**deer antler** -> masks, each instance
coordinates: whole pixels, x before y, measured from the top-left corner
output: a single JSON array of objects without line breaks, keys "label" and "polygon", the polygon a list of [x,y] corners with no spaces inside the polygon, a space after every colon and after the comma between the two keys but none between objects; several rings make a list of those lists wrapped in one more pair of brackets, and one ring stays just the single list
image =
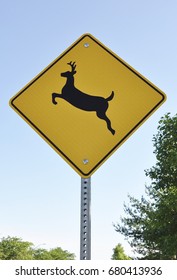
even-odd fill
[{"label": "deer antler", "polygon": [[66,63],[71,66],[72,71],[70,71],[74,74],[77,72],[75,70],[76,66],[75,62],[70,61],[72,62]]}]

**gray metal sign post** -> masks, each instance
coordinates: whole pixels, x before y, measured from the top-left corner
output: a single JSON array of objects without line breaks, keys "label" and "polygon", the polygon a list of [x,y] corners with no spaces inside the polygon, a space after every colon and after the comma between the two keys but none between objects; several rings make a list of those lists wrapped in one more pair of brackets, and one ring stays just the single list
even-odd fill
[{"label": "gray metal sign post", "polygon": [[81,178],[81,211],[80,230],[80,260],[90,260],[91,258],[91,216],[90,212],[91,200],[91,178]]}]

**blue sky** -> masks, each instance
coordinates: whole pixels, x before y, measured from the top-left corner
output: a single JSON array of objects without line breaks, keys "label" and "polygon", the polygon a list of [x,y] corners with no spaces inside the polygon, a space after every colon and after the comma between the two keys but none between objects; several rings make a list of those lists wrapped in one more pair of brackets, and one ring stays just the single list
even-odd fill
[{"label": "blue sky", "polygon": [[158,122],[165,113],[169,112],[173,115],[177,112],[176,108],[177,100],[176,94],[177,90],[177,37],[176,33],[177,21],[177,2],[173,0],[166,1],[162,0],[150,1],[133,0],[85,1],[77,0],[59,1],[55,0],[45,1],[37,1],[8,0],[0,2],[1,54],[0,52],[1,71],[0,96],[1,100],[0,113],[1,135],[0,142],[1,166],[0,179],[1,190],[0,203],[0,237],[7,236],[17,236],[32,242],[37,246],[48,248],[59,246],[76,254],[79,260],[80,228],[80,176],[43,141],[8,105],[9,99],[83,34],[89,32],[167,94],[167,100],[115,153],[92,175],[92,203],[91,207],[92,223],[92,260],[109,260],[117,243],[122,243],[126,252],[131,255],[131,249],[122,236],[115,232],[112,224],[118,222],[123,214],[123,203],[128,202],[127,193],[139,198],[144,192],[144,187],[148,180],[145,176],[144,170],[149,168],[156,162],[153,154],[152,137],[157,131]]}]

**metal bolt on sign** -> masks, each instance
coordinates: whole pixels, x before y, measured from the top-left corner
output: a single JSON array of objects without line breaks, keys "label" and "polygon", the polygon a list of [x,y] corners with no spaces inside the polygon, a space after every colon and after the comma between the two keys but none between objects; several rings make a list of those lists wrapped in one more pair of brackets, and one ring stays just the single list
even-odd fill
[{"label": "metal bolt on sign", "polygon": [[91,178],[81,178],[81,212],[80,231],[80,260],[90,260],[91,258],[91,216],[90,212],[91,200]]}]

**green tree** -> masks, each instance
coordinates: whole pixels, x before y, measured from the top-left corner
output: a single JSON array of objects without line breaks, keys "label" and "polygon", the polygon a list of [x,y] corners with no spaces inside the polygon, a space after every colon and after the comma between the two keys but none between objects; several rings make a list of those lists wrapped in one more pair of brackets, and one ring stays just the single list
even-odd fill
[{"label": "green tree", "polygon": [[33,252],[33,259],[36,260],[51,260],[51,258],[50,254],[48,250],[42,248],[36,249],[34,247]]},{"label": "green tree", "polygon": [[22,239],[17,237],[12,237],[8,236],[7,238],[2,238],[0,244],[0,259],[3,260],[31,260],[32,258],[32,245],[34,245],[30,242],[22,241]]},{"label": "green tree", "polygon": [[52,258],[52,260],[73,260],[75,257],[75,255],[71,253],[70,253],[67,251],[62,250],[60,247],[56,247],[58,248],[51,249],[49,252]]},{"label": "green tree", "polygon": [[177,114],[173,117],[170,116],[170,112],[159,120],[158,132],[153,138],[154,153],[156,156],[157,161],[155,166],[150,169],[145,171],[147,176],[152,180],[152,185],[154,189],[159,190],[168,191],[168,187],[173,187],[177,186]]},{"label": "green tree", "polygon": [[39,260],[74,260],[75,256],[74,254],[70,253],[67,251],[62,250],[60,247],[56,247],[58,248],[51,249],[48,251],[44,249],[40,249],[34,250],[34,259]]},{"label": "green tree", "polygon": [[4,237],[1,239],[0,246],[0,259],[3,260],[71,260],[75,258],[75,255],[67,251],[63,250],[59,247],[53,249],[47,250],[42,248],[38,249],[34,247],[33,243],[25,241],[24,241],[20,238],[16,237],[12,237],[8,236],[9,237]]},{"label": "green tree", "polygon": [[113,254],[111,259],[114,260],[131,260],[131,258],[126,255],[122,246],[119,242],[118,245],[114,248],[113,249]]},{"label": "green tree", "polygon": [[155,148],[154,152],[157,160],[156,165],[150,169],[145,171],[145,173],[151,180],[151,185],[146,187],[146,197],[142,196],[140,200],[133,197],[129,196],[129,205],[124,205],[124,209],[127,217],[121,218],[121,223],[114,226],[116,230],[124,235],[136,252],[142,255],[142,259],[177,259],[177,115],[171,118],[170,114],[167,114],[160,120],[157,133],[153,138],[153,144]]}]

